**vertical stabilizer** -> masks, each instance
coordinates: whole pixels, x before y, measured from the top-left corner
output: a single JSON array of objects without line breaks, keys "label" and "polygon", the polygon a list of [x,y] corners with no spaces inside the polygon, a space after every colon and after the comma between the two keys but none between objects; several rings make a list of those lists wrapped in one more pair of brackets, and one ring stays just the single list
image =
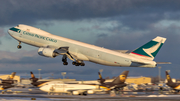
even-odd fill
[{"label": "vertical stabilizer", "polygon": [[171,78],[168,72],[166,70],[166,74],[167,84],[169,84],[173,83]]},{"label": "vertical stabilizer", "polygon": [[32,73],[34,72],[30,72],[31,74],[31,78],[29,79],[33,82],[37,82],[38,80],[39,79],[34,77],[36,76]]},{"label": "vertical stabilizer", "polygon": [[153,39],[147,43],[131,52],[130,55],[137,56],[135,57],[143,58],[151,60],[153,60],[162,46],[166,40],[167,39],[159,36],[157,36],[157,37]]},{"label": "vertical stabilizer", "polygon": [[105,79],[103,79],[101,74],[102,73],[98,72],[99,77],[98,82],[102,84],[105,82]]},{"label": "vertical stabilizer", "polygon": [[17,72],[12,72],[10,76],[8,76],[7,80],[13,80],[16,73]]},{"label": "vertical stabilizer", "polygon": [[124,83],[128,75],[129,71],[123,71],[120,75],[113,80],[112,83],[117,84],[119,84]]}]

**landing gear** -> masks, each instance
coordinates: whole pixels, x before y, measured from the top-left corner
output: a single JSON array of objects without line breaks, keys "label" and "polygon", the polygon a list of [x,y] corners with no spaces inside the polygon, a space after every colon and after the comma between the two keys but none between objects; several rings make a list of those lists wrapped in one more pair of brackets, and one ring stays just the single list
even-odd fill
[{"label": "landing gear", "polygon": [[63,65],[68,65],[67,58],[68,57],[64,54],[62,59]]},{"label": "landing gear", "polygon": [[18,44],[17,48],[20,49],[22,48],[21,43],[19,40],[19,46]]},{"label": "landing gear", "polygon": [[76,62],[72,62],[73,65],[78,66],[85,66],[85,63],[81,62],[81,63]]},{"label": "landing gear", "polygon": [[[85,66],[85,63],[81,60],[75,60],[77,61],[73,61],[72,64],[72,65],[79,66]],[[63,65],[68,65],[67,59],[67,55],[65,53],[62,58]]]},{"label": "landing gear", "polygon": [[68,62],[63,62],[63,65],[68,65]]}]

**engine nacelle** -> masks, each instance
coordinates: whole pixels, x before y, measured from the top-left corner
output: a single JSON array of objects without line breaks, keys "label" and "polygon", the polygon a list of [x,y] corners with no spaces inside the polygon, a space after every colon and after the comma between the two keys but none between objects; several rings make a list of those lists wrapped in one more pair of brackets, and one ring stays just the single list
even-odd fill
[{"label": "engine nacelle", "polygon": [[90,94],[94,94],[96,92],[92,90],[88,90],[87,93]]},{"label": "engine nacelle", "polygon": [[79,95],[79,92],[77,91],[73,91],[73,95]]},{"label": "engine nacelle", "polygon": [[48,48],[39,48],[38,50],[38,54],[42,56],[49,57],[53,58],[57,56],[57,53],[54,52],[54,49]]}]

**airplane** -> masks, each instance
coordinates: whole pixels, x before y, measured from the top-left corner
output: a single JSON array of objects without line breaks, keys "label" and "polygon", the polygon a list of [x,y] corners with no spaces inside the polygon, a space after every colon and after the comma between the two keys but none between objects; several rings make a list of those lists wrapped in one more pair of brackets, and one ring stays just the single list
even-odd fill
[{"label": "airplane", "polygon": [[[64,93],[76,95],[82,95],[93,94],[98,91],[111,91],[117,88],[121,88],[125,86],[126,86],[125,81],[129,71],[125,71],[122,73],[111,82],[102,82],[102,83],[98,85],[99,84],[84,84],[86,83],[82,84],[72,83],[67,83],[60,81],[56,81],[48,82],[42,86],[41,85],[40,90],[47,92],[62,93]],[[101,79],[100,77],[100,83],[101,81],[102,77]]]},{"label": "airplane", "polygon": [[10,76],[7,77],[7,79],[1,79],[0,82],[0,90],[3,90],[16,86],[12,84],[18,83],[17,82],[17,80],[13,80],[16,73],[17,72],[12,72]]},{"label": "airplane", "polygon": [[53,82],[48,82],[44,85],[39,88],[41,90],[45,92],[52,93],[64,93],[72,95],[82,95],[93,94],[97,91],[101,90],[105,91],[110,90],[109,88],[101,86],[94,84],[86,84],[70,83],[66,83],[62,81],[51,81]]},{"label": "airplane", "polygon": [[129,72],[130,71],[123,71],[122,73],[111,82],[105,82],[106,80],[102,78],[101,74],[99,73],[101,72],[98,72],[99,76],[98,82],[100,83],[100,86],[108,87],[108,88],[116,90],[116,91],[119,90],[119,89],[124,87],[128,85],[125,83],[125,81],[126,79]]},{"label": "airplane", "polygon": [[32,73],[34,72],[29,72],[31,73],[31,77],[30,80],[32,85],[38,87],[40,87],[47,82],[50,82],[48,81],[38,81],[39,79],[35,77],[36,76]]},{"label": "airplane", "polygon": [[176,83],[172,82],[172,80],[168,72],[168,71],[165,72],[166,74],[167,83],[166,84],[174,90],[179,92],[180,90],[180,83]]},{"label": "airplane", "polygon": [[72,64],[76,66],[85,66],[85,65],[84,61],[88,61],[99,64],[104,65],[110,66],[127,67],[148,67],[153,68],[157,66],[157,64],[169,64],[169,62],[157,62],[153,61],[153,60],[162,46],[166,40],[167,39],[159,36],[158,36],[150,41],[144,45],[132,51],[126,50],[112,50],[104,48],[74,40],[58,36],[34,27],[22,24],[20,24],[14,27],[13,27],[8,30],[9,35],[11,36],[19,42],[19,44],[17,47],[18,49],[22,49],[21,42],[40,48],[38,50],[38,54],[42,56],[53,58],[54,58],[59,55],[63,55],[62,59],[63,65],[68,65],[67,58],[68,58],[73,61]]}]

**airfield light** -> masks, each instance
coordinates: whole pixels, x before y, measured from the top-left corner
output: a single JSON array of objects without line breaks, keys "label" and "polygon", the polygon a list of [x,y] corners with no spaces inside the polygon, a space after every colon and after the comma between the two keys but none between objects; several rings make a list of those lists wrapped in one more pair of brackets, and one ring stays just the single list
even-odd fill
[{"label": "airfield light", "polygon": [[39,70],[39,79],[41,79],[41,72],[40,74],[41,69],[37,69]]},{"label": "airfield light", "polygon": [[169,73],[170,73],[170,70],[165,70]]},{"label": "airfield light", "polygon": [[102,76],[103,69],[100,69],[99,71],[101,74]]},{"label": "airfield light", "polygon": [[160,84],[161,76],[161,66],[157,67],[159,68],[159,82]]},{"label": "airfield light", "polygon": [[62,77],[63,75],[63,80],[66,74],[66,72],[61,72]]}]

